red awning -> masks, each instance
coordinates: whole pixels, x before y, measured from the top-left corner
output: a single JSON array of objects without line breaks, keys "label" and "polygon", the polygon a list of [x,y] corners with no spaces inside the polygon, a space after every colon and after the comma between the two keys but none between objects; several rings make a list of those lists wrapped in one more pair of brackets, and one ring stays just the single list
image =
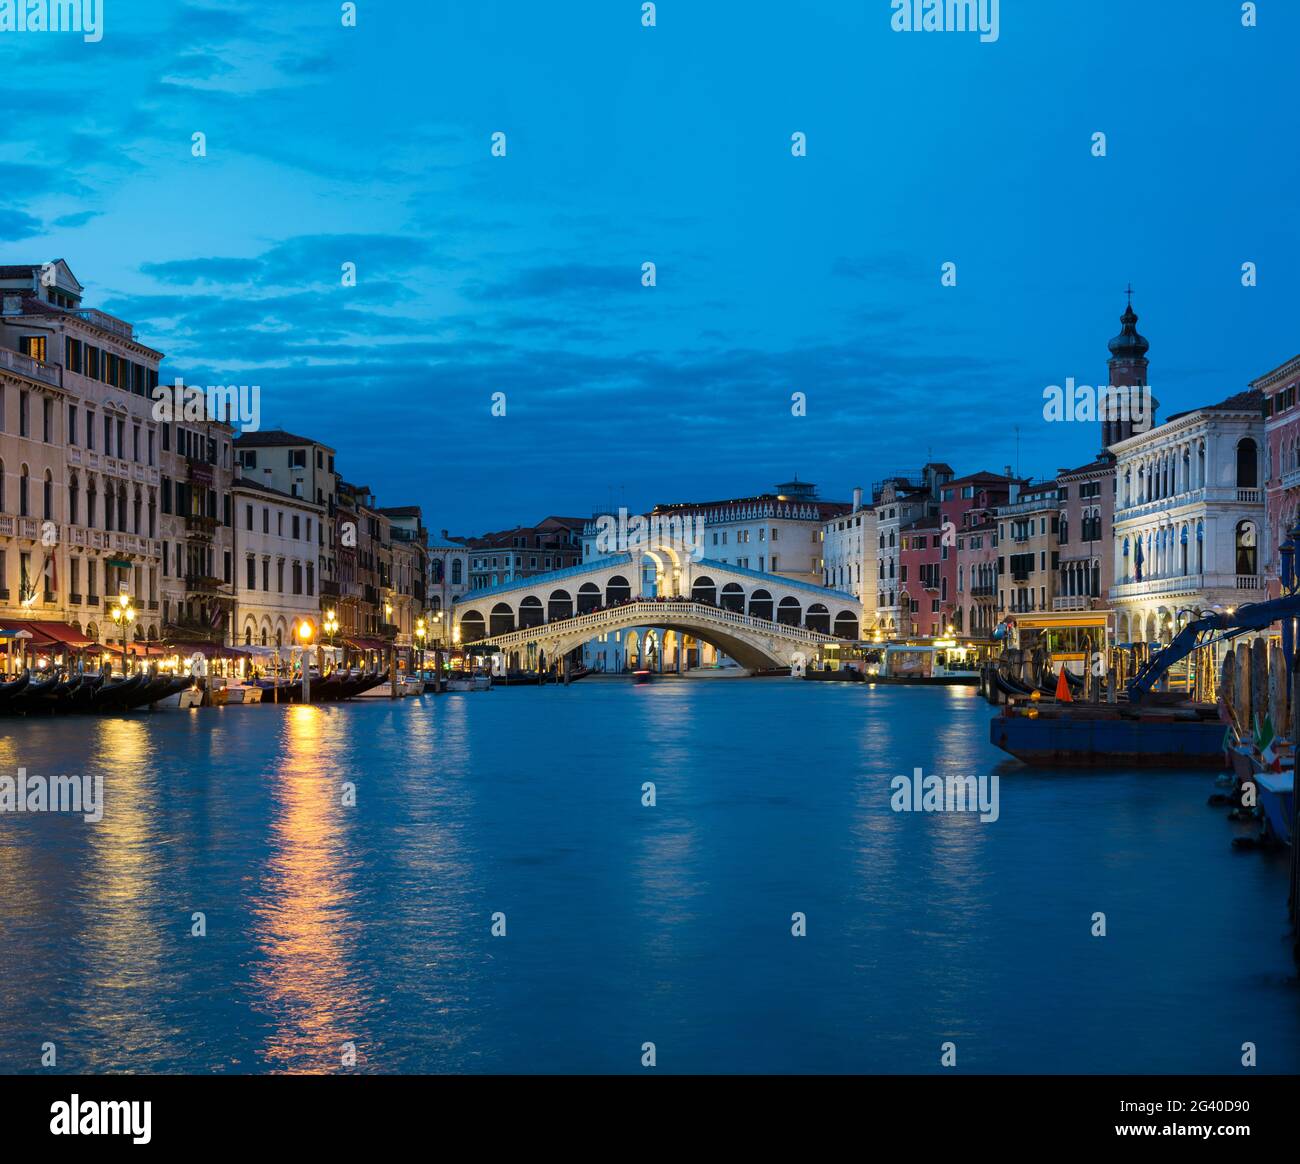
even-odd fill
[{"label": "red awning", "polygon": [[[170,651],[159,646],[152,646],[141,643],[128,643],[127,654],[137,657],[164,657],[170,654]],[[101,648],[103,652],[115,655],[123,654],[120,644],[109,644]]]},{"label": "red awning", "polygon": [[384,640],[368,638],[344,638],[345,644],[352,649],[364,651],[387,651],[392,644]]},{"label": "red awning", "polygon": [[0,628],[16,631],[26,631],[30,636],[29,647],[33,649],[47,650],[52,647],[58,647],[63,645],[60,641],[43,628],[43,624],[36,620],[2,620],[0,624]]},{"label": "red awning", "polygon": [[82,650],[99,646],[96,641],[88,637],[71,625],[62,622],[54,621],[37,620],[32,623],[33,627],[38,629],[45,635],[60,644],[76,650]]},{"label": "red awning", "polygon": [[169,645],[169,649],[174,653],[181,656],[192,656],[197,653],[202,655],[207,659],[240,659],[250,657],[248,652],[208,642],[174,642]]}]

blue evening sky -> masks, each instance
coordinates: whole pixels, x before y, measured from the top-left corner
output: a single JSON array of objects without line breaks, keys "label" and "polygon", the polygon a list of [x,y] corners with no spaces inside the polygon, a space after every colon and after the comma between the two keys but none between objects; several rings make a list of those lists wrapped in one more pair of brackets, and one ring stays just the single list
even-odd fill
[{"label": "blue evening sky", "polygon": [[[391,504],[421,503],[429,526],[469,534],[562,514],[754,494],[797,473],[831,498],[934,457],[963,472],[1014,464],[1035,477],[1090,460],[1099,445],[1095,425],[1043,422],[1043,388],[1070,378],[1096,385],[1132,280],[1162,415],[1223,398],[1300,350],[1293,275],[1299,266],[1296,71],[1300,3],[1261,0],[1258,28],[1243,29],[1236,0],[1002,0],[997,44],[970,34],[893,33],[889,0],[662,0],[656,29],[642,28],[640,0],[475,0],[459,3],[359,0],[357,29],[343,29],[335,0],[266,4],[107,0],[102,43],[67,35],[0,33],[0,264],[66,258],[94,304],[135,322],[142,338],[168,353],[165,374],[205,383],[261,384],[263,427],[282,426],[337,446],[340,471]],[[1259,263],[1259,287],[1241,287],[1245,261]],[[641,287],[642,262],[658,264],[658,287]],[[357,263],[359,286],[341,287],[340,265]],[[1108,157],[1090,156],[1093,132],[1108,134]],[[958,286],[940,286],[942,263],[957,263]],[[191,157],[192,133],[207,134],[207,158]],[[507,157],[489,155],[493,132],[507,134]],[[791,157],[793,132],[807,133],[808,156]],[[794,391],[807,393],[807,416],[790,415]],[[506,393],[506,417],[489,412],[496,391]]]}]

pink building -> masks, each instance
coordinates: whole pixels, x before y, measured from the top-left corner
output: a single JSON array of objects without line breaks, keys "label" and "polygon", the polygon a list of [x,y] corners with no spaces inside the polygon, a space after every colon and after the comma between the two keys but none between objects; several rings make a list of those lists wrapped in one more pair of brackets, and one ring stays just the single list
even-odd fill
[{"label": "pink building", "polygon": [[1278,548],[1300,516],[1300,410],[1297,406],[1297,396],[1300,385],[1300,356],[1296,356],[1277,368],[1252,382],[1251,387],[1263,393],[1266,448],[1266,515],[1267,539],[1263,572],[1267,575],[1270,597],[1279,594],[1280,559]]}]

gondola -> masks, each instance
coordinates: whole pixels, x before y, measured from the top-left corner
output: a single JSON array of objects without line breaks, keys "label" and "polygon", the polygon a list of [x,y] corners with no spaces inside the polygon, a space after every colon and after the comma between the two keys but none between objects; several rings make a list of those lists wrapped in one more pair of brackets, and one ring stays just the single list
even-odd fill
[{"label": "gondola", "polygon": [[55,705],[55,690],[62,680],[57,673],[46,678],[29,682],[25,690],[8,702],[7,707],[11,713],[26,715],[48,713],[52,711]]},{"label": "gondola", "polygon": [[69,711],[76,713],[88,712],[92,710],[95,695],[104,681],[104,676],[100,674],[87,674],[82,676],[82,681],[78,688],[72,694],[69,701]]},{"label": "gondola", "polygon": [[114,681],[106,680],[95,693],[92,702],[93,709],[98,712],[125,710],[131,701],[147,682],[147,677],[141,673],[127,678]]},{"label": "gondola", "polygon": [[335,702],[341,699],[345,690],[342,676],[337,672],[332,672],[322,678],[313,679],[310,686],[310,698],[313,703]]},{"label": "gondola", "polygon": [[0,714],[12,699],[25,691],[31,680],[30,672],[26,672],[11,681],[0,684]]},{"label": "gondola", "polygon": [[1006,675],[1000,668],[994,668],[992,674],[999,691],[1008,698],[1028,698],[1033,694],[1032,689]]}]

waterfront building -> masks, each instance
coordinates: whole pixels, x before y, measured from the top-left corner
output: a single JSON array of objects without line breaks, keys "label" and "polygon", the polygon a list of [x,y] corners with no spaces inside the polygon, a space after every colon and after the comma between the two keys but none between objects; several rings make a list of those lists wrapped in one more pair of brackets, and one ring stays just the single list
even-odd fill
[{"label": "waterfront building", "polygon": [[872,503],[877,515],[877,579],[876,630],[881,637],[906,639],[912,635],[911,595],[905,603],[902,599],[901,560],[901,530],[922,517],[938,517],[940,491],[953,477],[952,467],[941,463],[929,463],[919,471],[889,477],[872,486]]},{"label": "waterfront building", "polygon": [[163,354],[136,339],[132,324],[82,304],[84,289],[63,259],[52,263],[0,267],[0,618],[47,621],[94,641],[117,644],[120,633],[106,616],[107,605],[121,593],[129,594],[139,615],[132,632],[135,640],[159,640],[161,628],[160,593],[161,541],[159,523],[160,449],[151,396]]},{"label": "waterfront building", "polygon": [[1060,470],[1057,477],[1059,510],[1059,574],[1052,608],[1059,611],[1080,611],[1101,609],[1107,605],[1114,575],[1114,558],[1111,552],[1111,531],[1113,523],[1116,479],[1114,458],[1108,455],[1080,467]]},{"label": "waterfront building", "polygon": [[1160,425],[1111,445],[1116,458],[1117,490],[1112,549],[1115,579],[1110,594],[1117,616],[1117,641],[1168,642],[1179,625],[1208,611],[1229,609],[1265,598],[1264,567],[1259,548],[1265,525],[1263,392],[1253,388],[1215,404],[1174,415]]},{"label": "waterfront building", "polygon": [[429,608],[432,618],[431,634],[446,643],[450,641],[449,619],[453,603],[468,591],[471,574],[469,539],[452,537],[444,528],[438,535],[430,537],[428,546],[429,566]]},{"label": "waterfront building", "polygon": [[863,603],[863,628],[874,626],[877,589],[877,516],[874,508],[863,503],[863,491],[859,488],[854,490],[851,510],[823,523],[821,533],[822,581],[826,588],[852,594]]},{"label": "waterfront building", "polygon": [[160,511],[161,553],[161,605],[162,637],[169,642],[191,643],[204,642],[232,645],[236,633],[232,619],[235,597],[234,517],[232,487],[234,479],[233,428],[222,420],[177,420],[159,422],[159,442],[161,453]]},{"label": "waterfront building", "polygon": [[990,642],[998,621],[999,569],[999,547],[997,509],[980,507],[968,510],[963,514],[955,551],[954,608],[951,619],[956,633],[967,639]]},{"label": "waterfront building", "polygon": [[429,563],[427,549],[428,532],[423,525],[421,508],[417,506],[381,507],[378,515],[387,520],[391,558],[391,574],[387,601],[391,609],[387,620],[393,626],[396,645],[409,652],[421,646],[415,634],[417,621],[425,615],[427,604],[427,584]]},{"label": "waterfront building", "polygon": [[898,576],[899,604],[908,627],[908,637],[939,637],[946,631],[940,595],[947,600],[947,579],[942,577],[944,564],[943,529],[940,514],[928,513],[901,527],[899,534]]},{"label": "waterfront building", "polygon": [[382,651],[395,639],[395,629],[390,622],[392,603],[388,591],[391,575],[392,553],[388,519],[379,511],[369,487],[353,485],[340,479],[338,483],[336,515],[336,565],[339,594],[335,610],[341,636],[364,650]]},{"label": "waterfront building", "polygon": [[707,502],[687,502],[656,505],[648,516],[664,522],[673,519],[691,522],[694,529],[703,534],[703,558],[767,573],[776,574],[820,586],[824,584],[822,531],[828,520],[851,511],[851,504],[818,499],[816,485],[798,480],[797,475],[793,480],[776,486],[773,492],[748,497]]},{"label": "waterfront building", "polygon": [[263,469],[262,478],[242,470],[230,487],[234,511],[233,554],[236,561],[232,621],[237,646],[284,648],[295,642],[296,627],[305,620],[312,626],[312,642],[319,640],[321,623],[318,591],[319,527],[327,518],[326,507],[304,497],[292,495],[269,484],[269,472]]},{"label": "waterfront building", "polygon": [[1031,612],[1051,611],[1056,593],[1056,579],[1058,570],[1059,494],[1057,483],[1051,480],[1014,487],[1008,503],[997,507],[999,566],[998,612],[1001,619]]},{"label": "waterfront building", "polygon": [[[309,501],[324,508],[328,516],[333,516],[337,503],[339,480],[335,464],[336,449],[319,441],[278,429],[242,432],[235,440],[236,457],[245,477],[256,480],[290,496]],[[319,533],[317,571],[323,610],[337,599],[337,523],[327,520]]]},{"label": "waterfront building", "polygon": [[[938,550],[937,563],[925,562],[938,568],[929,570],[929,586],[917,607],[917,616],[924,616],[924,629],[913,628],[914,635],[947,636],[957,633],[968,635],[968,615],[963,599],[970,575],[963,576],[959,568],[959,554],[968,529],[981,529],[974,535],[982,547],[984,540],[983,523],[992,517],[997,506],[1008,502],[1013,486],[1020,484],[1008,466],[1004,474],[982,471],[956,478],[939,488],[938,540],[931,534],[929,558]],[[918,559],[917,568],[924,564]]]},{"label": "waterfront building", "polygon": [[1300,356],[1296,356],[1252,382],[1250,387],[1262,393],[1266,454],[1265,484],[1266,528],[1264,563],[1271,597],[1280,596],[1280,560],[1279,549],[1300,517],[1300,410],[1297,406],[1297,395],[1300,390]]},{"label": "waterfront building", "polygon": [[521,526],[469,539],[470,557],[470,589],[481,589],[576,565],[582,560],[581,537],[587,520],[583,518],[561,517],[552,515],[533,526]]}]

